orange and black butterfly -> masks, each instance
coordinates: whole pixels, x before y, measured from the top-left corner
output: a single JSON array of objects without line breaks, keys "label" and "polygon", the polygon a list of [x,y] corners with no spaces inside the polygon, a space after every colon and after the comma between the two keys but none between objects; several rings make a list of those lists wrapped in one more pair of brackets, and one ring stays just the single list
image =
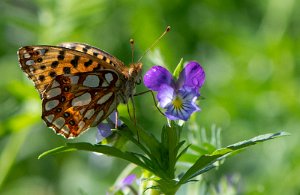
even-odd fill
[{"label": "orange and black butterfly", "polygon": [[134,93],[136,84],[141,81],[141,74],[142,64],[138,62],[127,67],[119,60],[113,56],[101,50],[86,44],[76,43],[64,43],[58,46],[49,46],[45,45],[33,46],[25,46],[19,49],[18,54],[21,68],[34,83],[39,93],[42,100],[42,117],[48,126],[55,130],[56,133],[62,135],[67,138],[75,138],[90,127],[95,126],[108,117],[117,107],[119,103],[127,103],[129,99]]}]

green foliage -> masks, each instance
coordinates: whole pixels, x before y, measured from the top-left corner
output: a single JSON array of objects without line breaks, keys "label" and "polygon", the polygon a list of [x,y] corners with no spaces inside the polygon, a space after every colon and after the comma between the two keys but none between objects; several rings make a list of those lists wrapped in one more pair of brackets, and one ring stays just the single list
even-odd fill
[{"label": "green foliage", "polygon": [[[195,177],[208,171],[216,166],[214,163],[228,157],[232,153],[256,144],[262,142],[279,137],[289,135],[288,133],[282,132],[271,134],[260,135],[251,139],[236,143],[228,146],[224,148],[218,149],[209,154],[201,155],[193,164],[189,169],[182,173],[180,177],[175,176],[176,165],[179,159],[179,157],[187,151],[186,149],[179,153],[180,149],[184,142],[180,140],[180,134],[183,128],[172,121],[170,125],[165,125],[162,130],[161,139],[160,143],[153,135],[148,133],[140,127],[135,128],[131,121],[124,119],[128,125],[136,129],[131,130],[127,128],[124,128],[119,131],[120,135],[125,136],[143,151],[142,153],[136,153],[128,151],[123,152],[120,150],[112,146],[103,145],[99,144],[93,145],[89,143],[69,143],[65,146],[62,146],[45,152],[39,156],[39,158],[59,153],[80,150],[104,154],[128,161],[148,171],[158,177],[155,181],[158,183],[158,186],[149,186],[152,188],[154,187],[161,190],[165,194],[175,194],[180,187],[188,182],[194,181]],[[139,131],[138,138],[134,136],[137,131]],[[131,131],[131,133],[127,133],[126,131]]]},{"label": "green foliage", "polygon": [[173,73],[173,76],[177,79],[178,79],[181,71],[183,70],[184,66],[183,62],[183,58],[181,58],[180,62],[178,64],[175,69]]},{"label": "green foliage", "polygon": [[[125,165],[102,156],[96,156],[86,153],[66,153],[55,158],[36,159],[41,152],[65,143],[65,140],[57,136],[43,124],[41,118],[41,103],[32,83],[27,79],[18,66],[16,52],[22,45],[53,44],[69,41],[88,43],[105,50],[122,60],[127,64],[131,63],[130,37],[135,39],[135,60],[144,52],[169,24],[173,29],[160,42],[154,50],[159,50],[165,64],[157,64],[166,66],[170,70],[174,70],[180,58],[199,61],[206,71],[207,80],[201,92],[204,99],[200,101],[201,112],[194,115],[194,120],[202,127],[208,128],[215,124],[223,129],[222,140],[225,145],[249,137],[283,129],[291,133],[290,137],[266,144],[259,145],[253,150],[243,153],[216,171],[215,180],[234,173],[240,173],[240,194],[298,194],[300,179],[298,174],[300,170],[299,130],[300,122],[299,86],[300,60],[299,16],[298,11],[300,1],[277,1],[273,0],[263,1],[199,1],[195,0],[183,1],[128,1],[89,0],[84,2],[77,0],[30,0],[26,1],[4,0],[0,2],[1,11],[0,16],[0,138],[0,194],[80,194],[81,189],[88,194],[104,194],[106,190],[113,182]],[[155,114],[151,96],[135,97],[138,120],[152,133],[158,136],[164,120],[159,114]],[[205,145],[192,145],[187,153],[179,158],[186,163],[197,159],[196,154],[209,154],[217,148],[207,141]],[[92,129],[76,141],[80,142],[95,142],[96,129]],[[157,63],[157,59],[144,57],[144,72]],[[144,91],[145,87],[138,87],[137,92]],[[149,119],[149,113],[154,112]]]}]

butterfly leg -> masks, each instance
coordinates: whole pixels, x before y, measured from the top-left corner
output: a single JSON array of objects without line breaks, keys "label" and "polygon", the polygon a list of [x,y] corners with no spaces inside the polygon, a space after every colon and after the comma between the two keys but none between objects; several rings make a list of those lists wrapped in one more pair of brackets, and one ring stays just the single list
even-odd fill
[{"label": "butterfly leg", "polygon": [[[133,119],[135,127],[137,127],[137,137],[138,143],[140,139],[139,138],[139,128],[137,126],[136,111],[134,101],[133,96],[130,96],[130,101],[132,102],[133,108]],[[132,121],[132,118],[131,119]]]},{"label": "butterfly leg", "polygon": [[133,120],[136,127],[137,122],[136,117],[135,104],[134,103],[133,96],[130,96],[130,99],[132,103],[133,107]]},{"label": "butterfly leg", "polygon": [[153,98],[154,104],[158,111],[165,117],[165,114],[162,112],[158,106],[158,103],[156,101],[155,96],[153,91],[150,91]]},{"label": "butterfly leg", "polygon": [[131,121],[133,120],[130,112],[129,104],[127,102],[127,110],[129,117]]},{"label": "butterfly leg", "polygon": [[152,90],[148,90],[140,93],[138,93],[133,96],[137,96],[142,95],[146,93],[151,92],[151,94],[153,98],[154,104],[158,111],[165,117],[165,115],[160,109],[157,105],[159,104],[156,102],[156,101],[154,93]]}]

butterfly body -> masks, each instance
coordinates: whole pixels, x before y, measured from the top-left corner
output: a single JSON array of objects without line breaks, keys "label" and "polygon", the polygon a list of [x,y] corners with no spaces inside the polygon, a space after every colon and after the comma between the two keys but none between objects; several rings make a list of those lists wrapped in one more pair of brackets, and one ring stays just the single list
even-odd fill
[{"label": "butterfly body", "polygon": [[42,118],[48,126],[55,130],[56,133],[62,135],[67,138],[75,138],[91,126],[95,126],[108,117],[111,112],[116,109],[119,103],[127,103],[129,98],[135,93],[135,86],[140,81],[142,64],[140,63],[133,64],[127,67],[121,61],[109,54],[101,50],[86,44],[76,43],[64,43],[58,46],[49,46],[45,45],[35,46],[26,46],[19,49],[18,54],[21,68],[34,83],[39,93],[42,100]]}]

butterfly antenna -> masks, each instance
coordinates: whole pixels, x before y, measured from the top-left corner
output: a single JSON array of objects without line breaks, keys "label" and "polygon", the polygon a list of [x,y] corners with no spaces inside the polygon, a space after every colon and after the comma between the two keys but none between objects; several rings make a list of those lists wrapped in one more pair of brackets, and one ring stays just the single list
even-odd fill
[{"label": "butterfly antenna", "polygon": [[132,65],[134,62],[134,39],[130,39],[131,50],[132,54]]},{"label": "butterfly antenna", "polygon": [[166,29],[154,42],[143,54],[139,59],[138,62],[142,61],[141,60],[150,50],[151,49],[156,46],[158,42],[159,42],[161,38],[163,38],[165,34],[169,32],[171,29],[170,25],[169,27],[168,25]]}]

